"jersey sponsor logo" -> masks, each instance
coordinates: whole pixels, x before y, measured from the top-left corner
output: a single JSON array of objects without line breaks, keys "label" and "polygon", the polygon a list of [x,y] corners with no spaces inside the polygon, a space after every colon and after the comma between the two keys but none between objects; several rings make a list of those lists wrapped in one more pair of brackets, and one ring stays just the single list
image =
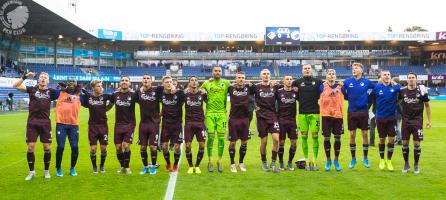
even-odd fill
[{"label": "jersey sponsor logo", "polygon": [[90,97],[89,100],[89,105],[95,106],[99,106],[104,105],[103,99],[102,95],[99,99],[95,99]]},{"label": "jersey sponsor logo", "polygon": [[234,90],[232,94],[235,96],[247,96],[248,94],[246,87],[244,91],[240,91]]},{"label": "jersey sponsor logo", "polygon": [[123,100],[119,100],[119,98],[116,102],[116,105],[119,106],[130,107],[131,105],[131,104],[130,100],[127,101]]},{"label": "jersey sponsor logo", "polygon": [[76,96],[75,95],[71,95],[66,98],[60,100],[63,102],[66,103],[72,103],[76,100]]},{"label": "jersey sponsor logo", "polygon": [[150,93],[152,94],[148,94],[142,93],[140,97],[141,97],[141,99],[150,101],[154,101],[156,100],[155,93],[155,92]]},{"label": "jersey sponsor logo", "polygon": [[176,97],[175,95],[173,100],[169,100],[164,97],[163,96],[162,102],[163,104],[168,105],[176,105],[177,103],[177,101],[175,97]]},{"label": "jersey sponsor logo", "polygon": [[35,96],[36,98],[41,99],[49,99],[50,97],[49,90],[48,90],[44,92],[36,91]]},{"label": "jersey sponsor logo", "polygon": [[201,106],[201,97],[198,97],[198,100],[196,101],[191,100],[188,96],[187,98],[186,103],[188,106]]},{"label": "jersey sponsor logo", "polygon": [[274,93],[272,92],[263,92],[263,91],[259,93],[260,97],[266,98],[271,97],[275,96],[274,95]]},{"label": "jersey sponsor logo", "polygon": [[295,102],[296,100],[293,98],[286,98],[282,97],[281,100],[282,103],[287,104],[291,104]]},{"label": "jersey sponsor logo", "polygon": [[412,98],[408,97],[405,95],[404,99],[403,99],[405,103],[410,104],[418,104],[419,103],[419,99],[417,98]]}]

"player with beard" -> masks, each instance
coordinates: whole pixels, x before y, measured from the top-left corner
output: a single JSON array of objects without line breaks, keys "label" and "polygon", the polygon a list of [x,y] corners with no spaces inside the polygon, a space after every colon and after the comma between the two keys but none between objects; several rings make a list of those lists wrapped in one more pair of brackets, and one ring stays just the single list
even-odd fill
[{"label": "player with beard", "polygon": [[[166,161],[166,172],[177,172],[178,168],[178,163],[181,155],[181,151],[180,146],[182,142],[181,134],[182,130],[182,106],[184,102],[184,92],[180,90],[176,91],[175,87],[172,83],[172,78],[169,76],[165,76],[162,80],[162,84],[164,90],[161,96],[162,110],[162,124],[161,139],[163,154]],[[174,161],[173,170],[171,167],[169,147],[169,141],[174,141]]]},{"label": "player with beard", "polygon": [[[186,116],[185,114],[184,136],[186,144],[186,157],[188,162],[189,168],[187,172],[189,174],[195,173],[202,174],[199,166],[204,154],[205,143],[206,135],[206,129],[204,119],[203,102],[207,102],[207,94],[203,89],[199,89],[199,85],[197,77],[191,76],[187,85],[185,92],[185,108]],[[199,147],[196,161],[194,166],[192,159],[192,148],[191,144],[194,136],[199,144]]]},{"label": "player with beard", "polygon": [[269,171],[269,168],[267,164],[266,153],[266,149],[268,132],[272,134],[273,143],[272,148],[272,158],[270,166],[275,174],[279,172],[279,171],[276,165],[276,161],[278,152],[279,142],[279,132],[280,132],[278,119],[277,119],[275,106],[276,102],[276,93],[277,87],[273,86],[273,85],[270,79],[270,71],[267,69],[263,69],[260,74],[262,81],[252,87],[254,91],[253,92],[255,95],[256,108],[257,126],[258,134],[261,139],[260,151],[262,163],[262,167],[264,171]]},{"label": "player with beard", "polygon": [[29,95],[29,114],[27,122],[26,131],[27,155],[27,160],[30,171],[25,180],[30,181],[35,175],[34,165],[35,163],[35,145],[38,137],[40,137],[40,142],[43,143],[44,155],[44,177],[49,180],[50,177],[49,168],[51,157],[51,145],[52,139],[50,115],[51,101],[57,99],[56,91],[54,89],[48,88],[49,78],[48,74],[44,72],[41,72],[36,86],[30,87],[26,87],[21,84],[28,78],[33,78],[35,74],[31,72],[28,72],[20,79],[13,84],[13,87],[21,92],[28,93]]},{"label": "player with beard", "polygon": [[420,173],[419,164],[419,160],[421,152],[420,142],[423,140],[423,111],[425,108],[427,117],[426,127],[427,129],[431,128],[431,112],[429,102],[428,94],[425,88],[421,85],[417,85],[417,75],[414,73],[409,73],[407,76],[407,87],[401,88],[399,95],[400,103],[402,107],[402,137],[403,143],[402,150],[405,163],[402,172],[407,173],[410,167],[409,162],[409,144],[410,136],[413,135],[414,149],[414,173],[416,174]]},{"label": "player with beard", "polygon": [[279,158],[279,169],[284,170],[285,168],[283,159],[285,142],[287,135],[290,140],[291,144],[289,150],[289,156],[287,166],[288,170],[293,171],[294,169],[292,161],[295,155],[297,147],[297,140],[296,111],[296,102],[298,98],[298,93],[292,87],[292,76],[287,75],[283,77],[283,87],[277,90],[277,94],[276,94],[278,106],[278,114],[280,129],[280,134],[279,139],[280,139],[278,152]]},{"label": "player with beard", "polygon": [[100,172],[105,174],[105,170],[104,166],[107,154],[108,136],[108,129],[106,112],[114,106],[111,102],[112,95],[102,93],[104,90],[102,85],[102,81],[98,80],[93,80],[89,83],[94,93],[90,93],[83,89],[82,90],[85,96],[82,101],[82,106],[89,109],[88,132],[88,136],[90,147],[90,158],[92,163],[93,169],[93,173],[98,173],[96,158],[97,143],[99,140],[101,154],[100,157]]},{"label": "player with beard", "polygon": [[[140,173],[141,175],[149,173],[152,175],[156,174],[157,166],[156,168],[157,160],[157,148],[159,135],[160,113],[160,98],[163,91],[163,87],[158,87],[152,86],[152,77],[147,73],[143,75],[142,86],[135,92],[137,97],[137,102],[140,106],[139,138],[138,143],[140,146],[140,151],[142,162],[144,166],[143,170]],[[147,148],[148,144],[150,146],[151,160],[151,165],[148,164],[148,157]]]},{"label": "player with beard", "polygon": [[134,130],[136,125],[135,114],[135,104],[137,100],[137,95],[131,91],[130,86],[131,84],[128,76],[122,76],[120,81],[118,90],[113,94],[112,98],[112,102],[115,103],[115,118],[114,137],[114,141],[116,149],[118,161],[120,162],[121,168],[117,173],[126,174],[131,174],[132,172],[129,167],[130,159],[131,155],[131,151],[130,147],[133,141]]},{"label": "player with beard", "polygon": [[229,117],[229,129],[228,138],[230,142],[229,147],[229,151],[231,163],[230,168],[232,172],[238,172],[234,161],[236,150],[235,148],[237,140],[241,139],[241,144],[239,150],[239,159],[238,166],[242,172],[246,171],[246,167],[244,163],[244,158],[246,154],[247,150],[247,143],[250,138],[249,129],[250,123],[249,114],[250,116],[249,107],[250,96],[251,90],[251,86],[245,82],[245,73],[240,71],[236,75],[235,84],[229,87],[229,92],[231,107]]}]

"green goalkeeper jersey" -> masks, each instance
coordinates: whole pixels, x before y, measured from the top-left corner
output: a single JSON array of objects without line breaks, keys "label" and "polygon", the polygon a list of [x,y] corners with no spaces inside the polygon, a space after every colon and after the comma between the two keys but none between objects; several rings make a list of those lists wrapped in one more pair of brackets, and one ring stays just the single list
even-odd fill
[{"label": "green goalkeeper jersey", "polygon": [[206,81],[204,82],[201,87],[202,88],[207,91],[208,99],[208,101],[206,105],[206,113],[226,113],[226,106],[228,89],[230,85],[229,81],[225,79],[218,79],[220,80]]}]

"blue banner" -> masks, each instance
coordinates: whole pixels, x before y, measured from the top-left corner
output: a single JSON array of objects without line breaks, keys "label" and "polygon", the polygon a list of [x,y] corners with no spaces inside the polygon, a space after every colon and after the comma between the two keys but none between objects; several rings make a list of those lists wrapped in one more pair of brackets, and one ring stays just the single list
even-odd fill
[{"label": "blue banner", "polygon": [[118,40],[122,40],[122,33],[121,31],[117,31],[104,29],[98,29],[98,38],[103,39]]},{"label": "blue banner", "polygon": [[108,76],[100,75],[102,76],[86,75],[77,75],[55,74],[51,74],[50,77],[52,80],[59,81],[66,81],[73,77],[76,78],[77,81],[90,81],[96,79],[100,80],[104,82],[119,82],[121,78],[120,76]]},{"label": "blue banner", "polygon": [[[76,57],[90,57],[97,58],[98,54],[100,58],[107,58],[111,59],[115,57],[117,59],[127,59],[131,57],[130,53],[118,52],[114,52],[100,51],[99,54],[97,50],[79,49],[74,49],[74,55]],[[45,55],[54,54],[54,48],[50,47],[40,46],[30,46],[22,45],[19,50],[22,53],[32,54]],[[71,56],[73,55],[72,51],[73,51],[71,48],[57,48],[57,53],[58,55],[67,56]]]},{"label": "blue banner", "polygon": [[265,45],[300,45],[300,27],[266,27],[265,41]]}]

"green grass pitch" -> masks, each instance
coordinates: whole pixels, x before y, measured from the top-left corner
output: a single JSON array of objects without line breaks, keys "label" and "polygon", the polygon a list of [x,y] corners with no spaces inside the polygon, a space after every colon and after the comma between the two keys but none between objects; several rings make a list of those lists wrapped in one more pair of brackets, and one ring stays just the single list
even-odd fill
[{"label": "green grass pitch", "polygon": [[[323,171],[325,157],[321,135],[318,164],[321,171],[316,172],[296,171],[283,171],[278,174],[269,173],[261,171],[259,149],[259,139],[255,134],[248,144],[248,151],[245,160],[248,172],[231,173],[229,169],[229,156],[227,150],[228,141],[225,143],[224,164],[224,173],[208,173],[206,169],[207,159],[206,153],[201,166],[203,173],[190,175],[186,174],[187,162],[183,153],[173,199],[404,199],[446,199],[446,162],[444,150],[446,146],[446,102],[432,100],[432,130],[425,129],[425,141],[421,143],[422,151],[420,162],[421,173],[415,176],[412,170],[407,174],[401,174],[403,163],[401,146],[396,146],[393,158],[394,172],[382,171],[378,169],[379,156],[377,147],[370,147],[369,154],[371,169],[366,169],[360,161],[354,170],[348,169],[350,154],[348,143],[348,134],[343,134],[340,159],[342,171],[337,173],[333,168],[330,172]],[[64,178],[56,177],[54,168],[56,144],[54,140],[52,147],[52,158],[50,170],[52,175],[51,180],[43,180],[43,151],[40,142],[36,147],[36,177],[31,181],[23,180],[28,172],[26,157],[25,130],[27,113],[0,114],[0,199],[163,199],[170,175],[162,170],[165,166],[163,157],[160,152],[157,159],[161,166],[156,176],[146,175],[142,176],[138,174],[142,167],[138,145],[132,144],[132,156],[130,165],[133,171],[133,175],[121,175],[116,173],[119,167],[113,144],[109,145],[105,174],[91,174],[91,167],[87,131],[88,110],[83,108],[80,114],[80,153],[77,167],[78,177],[72,177],[68,175],[70,156],[69,144],[66,145],[63,163]],[[113,134],[114,111],[109,111],[110,142]],[[303,157],[299,137],[297,153],[295,159]],[[194,141],[193,156],[195,161],[198,144]],[[358,160],[362,160],[362,147],[358,145]],[[410,159],[413,164],[413,149],[411,143]],[[285,147],[285,158],[287,158],[289,143]],[[250,127],[255,130],[255,119]],[[361,144],[361,137],[357,137],[357,143]],[[267,148],[271,149],[271,137]],[[238,142],[237,147],[236,160],[238,160]],[[268,159],[270,162],[270,150],[268,150]],[[139,111],[137,111],[137,119],[139,122]],[[53,133],[56,127],[53,121]],[[310,157],[312,151],[310,139]],[[136,130],[135,139],[139,135]]]}]

